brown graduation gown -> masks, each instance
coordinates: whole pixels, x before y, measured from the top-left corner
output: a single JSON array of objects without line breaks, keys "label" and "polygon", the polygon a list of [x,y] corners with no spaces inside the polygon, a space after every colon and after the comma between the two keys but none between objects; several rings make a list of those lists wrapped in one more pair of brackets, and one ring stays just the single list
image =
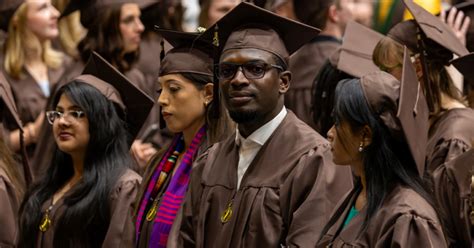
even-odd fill
[{"label": "brown graduation gown", "polygon": [[[41,112],[45,110],[48,97],[44,94],[39,85],[27,70],[23,69],[22,75],[19,79],[15,79],[5,72],[2,65],[2,70],[5,77],[10,84],[11,88],[18,111],[19,116],[24,125],[35,121]],[[65,55],[63,64],[64,65],[56,69],[48,69],[48,78],[50,87],[50,91],[60,79],[65,72],[65,68],[71,63],[71,59]],[[32,144],[27,147],[27,152],[29,159],[33,158],[34,152],[36,145]],[[2,63],[3,65],[3,56],[0,56]],[[7,127],[11,130],[17,127]]]},{"label": "brown graduation gown", "polygon": [[[289,111],[286,117],[263,146],[249,166],[241,182],[241,187],[237,189],[238,148],[235,142],[235,134],[215,145],[196,161],[183,211],[183,217],[179,238],[179,247],[276,247],[282,244],[292,246],[311,247],[315,245],[322,228],[328,219],[330,212],[341,197],[352,187],[352,175],[349,168],[336,166],[332,163],[332,156],[328,142]],[[228,223],[221,223],[221,217],[232,198],[233,200],[232,209],[233,213]]]},{"label": "brown graduation gown", "polygon": [[442,218],[446,234],[451,247],[468,247],[472,245],[471,234],[471,224],[470,219],[471,207],[471,179],[474,163],[474,149],[471,149],[456,158],[463,159],[463,163],[456,164],[454,159],[438,167],[433,173],[433,183],[435,191],[435,195],[438,205],[443,212]]},{"label": "brown graduation gown", "polygon": [[20,203],[17,197],[15,188],[4,170],[0,166],[0,225],[1,229],[0,234],[0,247],[16,247],[17,240],[18,236],[18,212],[20,205]]},{"label": "brown graduation gown", "polygon": [[[144,174],[143,175],[143,180],[139,190],[135,204],[134,220],[135,222],[138,212],[138,208],[139,208],[146,190],[149,186],[150,181],[157,167],[163,158],[167,148],[161,150],[155,154],[151,160],[149,161]],[[143,248],[147,248],[153,229],[153,223],[146,221],[144,215],[142,222],[141,234],[135,247]],[[198,157],[206,151],[209,147],[207,140],[203,140],[194,158],[194,159]],[[168,177],[165,183],[166,187],[162,187],[158,192],[158,195],[162,195],[165,191],[172,177]],[[170,233],[170,242],[175,242],[172,240],[176,240],[176,236],[180,233],[172,231]],[[182,220],[179,212],[176,217],[176,220]],[[179,226],[180,222],[175,222],[178,226]]]},{"label": "brown graduation gown", "polygon": [[474,139],[474,110],[469,108],[460,108],[456,109],[452,109],[447,111],[435,120],[431,125],[429,132],[429,136],[427,148],[427,154],[426,173],[429,175],[442,164],[455,158],[471,148],[471,144]]},{"label": "brown graduation gown", "polygon": [[419,195],[411,189],[398,185],[393,190],[387,197],[381,207],[374,215],[368,224],[367,228],[364,232],[360,233],[365,218],[366,208],[361,209],[359,213],[338,233],[357,197],[356,189],[350,192],[339,204],[332,216],[338,216],[334,223],[322,237],[316,247],[371,247],[375,248],[390,247],[421,247],[426,248],[430,247],[437,248],[447,247],[441,224],[433,207]]},{"label": "brown graduation gown", "polygon": [[[110,198],[111,215],[109,228],[106,234],[102,247],[133,247],[135,241],[132,239],[134,230],[132,220],[133,204],[141,181],[141,177],[133,171],[128,169],[120,178],[111,192]],[[53,247],[55,229],[55,225],[66,208],[63,197],[54,205],[50,213],[51,225],[45,233],[39,231],[37,239],[37,247]],[[48,199],[42,206],[42,212],[44,213],[51,203],[52,199]],[[92,232],[94,230],[87,230]]]},{"label": "brown graduation gown", "polygon": [[289,62],[289,69],[292,73],[291,86],[285,96],[285,106],[296,114],[298,118],[299,118],[312,127],[315,127],[311,113],[312,88],[316,77],[327,58],[333,54],[341,44],[341,41],[331,36],[320,35],[311,42],[305,45],[292,55]]}]

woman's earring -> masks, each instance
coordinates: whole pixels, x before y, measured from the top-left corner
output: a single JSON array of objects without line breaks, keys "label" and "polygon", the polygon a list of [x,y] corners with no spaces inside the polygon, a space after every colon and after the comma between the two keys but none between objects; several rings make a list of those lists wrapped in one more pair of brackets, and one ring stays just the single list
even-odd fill
[{"label": "woman's earring", "polygon": [[364,148],[363,146],[363,142],[361,142],[358,149],[359,152],[362,152]]},{"label": "woman's earring", "polygon": [[204,102],[204,106],[207,107],[209,103],[207,100]]}]

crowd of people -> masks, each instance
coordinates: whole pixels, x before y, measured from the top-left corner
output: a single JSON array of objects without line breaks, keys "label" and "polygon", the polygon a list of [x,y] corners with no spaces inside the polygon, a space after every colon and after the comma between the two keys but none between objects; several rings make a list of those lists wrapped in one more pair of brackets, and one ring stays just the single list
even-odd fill
[{"label": "crowd of people", "polygon": [[[474,129],[474,1],[354,0],[199,0],[200,13],[193,21],[189,20],[190,3],[171,0],[1,0],[0,5],[0,227],[0,247],[445,247],[471,247],[474,227],[473,197]],[[435,11],[424,6],[428,2],[437,3]]]}]

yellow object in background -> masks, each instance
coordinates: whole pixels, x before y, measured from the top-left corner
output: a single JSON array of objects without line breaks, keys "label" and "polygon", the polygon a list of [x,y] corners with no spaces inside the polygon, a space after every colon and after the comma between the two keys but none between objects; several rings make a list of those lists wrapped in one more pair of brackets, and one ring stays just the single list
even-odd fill
[{"label": "yellow object in background", "polygon": [[[413,0],[413,2],[414,2],[422,7],[426,10],[434,15],[439,14],[441,11],[441,0]],[[403,20],[408,20],[413,19],[413,17],[409,11],[405,10]]]}]

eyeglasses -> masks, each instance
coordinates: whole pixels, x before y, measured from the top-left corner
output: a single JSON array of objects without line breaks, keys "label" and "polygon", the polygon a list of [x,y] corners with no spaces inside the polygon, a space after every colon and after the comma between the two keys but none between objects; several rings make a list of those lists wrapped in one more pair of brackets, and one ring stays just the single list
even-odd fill
[{"label": "eyeglasses", "polygon": [[248,62],[243,64],[227,63],[223,63],[219,64],[218,78],[222,80],[228,80],[232,79],[241,67],[244,75],[247,79],[259,79],[264,77],[265,73],[272,68],[275,68],[282,71],[284,70],[283,67],[277,65],[264,63],[265,62]]},{"label": "eyeglasses", "polygon": [[[72,110],[74,111],[70,111],[63,113],[64,112],[54,111],[47,111],[46,114],[47,119],[50,124],[53,125],[55,121],[60,119],[61,118],[68,118],[69,121],[79,121],[77,120],[85,116],[85,114],[83,111],[77,110]],[[71,116],[72,118],[72,119],[70,118]]]}]

